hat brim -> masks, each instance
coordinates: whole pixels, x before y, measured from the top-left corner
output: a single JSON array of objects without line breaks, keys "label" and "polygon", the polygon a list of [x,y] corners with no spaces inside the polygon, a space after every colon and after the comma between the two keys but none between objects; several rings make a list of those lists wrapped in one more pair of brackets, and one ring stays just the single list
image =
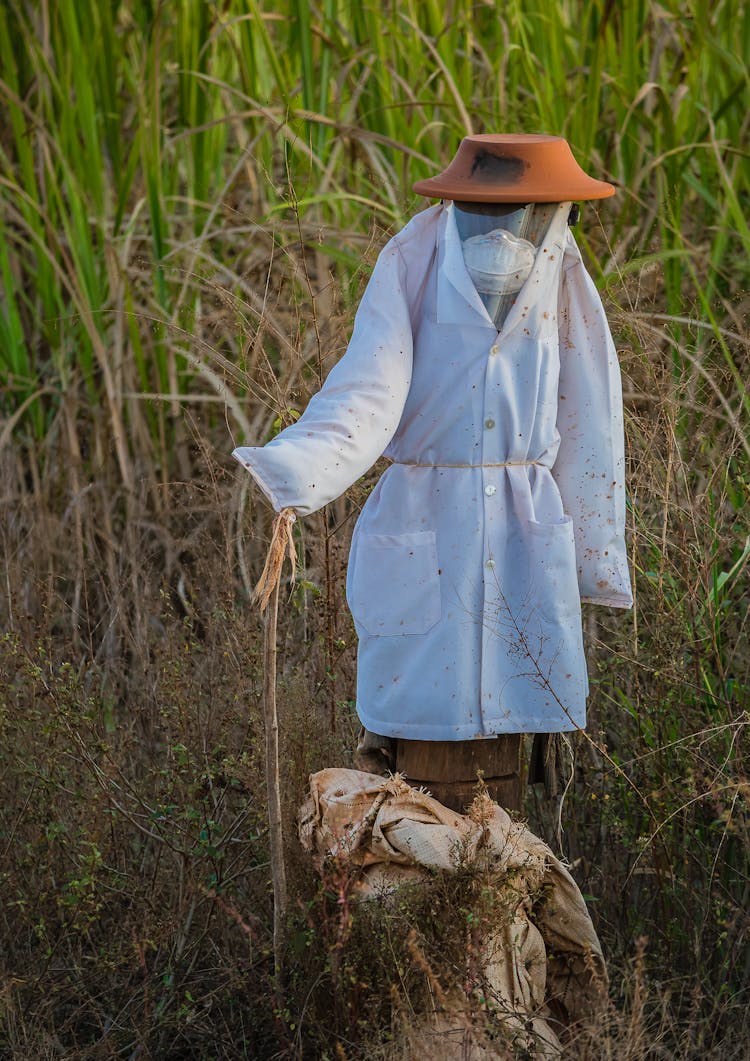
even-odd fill
[{"label": "hat brim", "polygon": [[474,134],[463,139],[454,158],[443,172],[434,177],[418,181],[413,186],[417,193],[430,197],[468,202],[499,203],[536,203],[602,199],[612,196],[616,189],[612,184],[590,177],[577,163],[566,140],[561,137],[538,134]]},{"label": "hat brim", "polygon": [[512,186],[494,187],[483,187],[471,181],[461,182],[444,180],[442,175],[414,182],[413,188],[415,192],[426,197],[468,202],[497,203],[542,203],[607,199],[615,194],[617,188],[607,182],[594,180],[566,185],[560,184],[555,186],[553,191],[549,186],[543,187],[535,186],[527,182],[520,182]]}]

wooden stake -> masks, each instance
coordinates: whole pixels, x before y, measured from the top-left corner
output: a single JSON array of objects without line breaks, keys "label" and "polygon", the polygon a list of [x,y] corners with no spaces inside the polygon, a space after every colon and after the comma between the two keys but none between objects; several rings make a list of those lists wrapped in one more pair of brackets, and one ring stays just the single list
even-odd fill
[{"label": "wooden stake", "polygon": [[276,981],[279,986],[283,972],[283,956],[287,903],[287,890],[284,858],[279,765],[279,734],[276,698],[277,621],[278,615],[279,585],[278,581],[271,594],[270,605],[265,617],[264,646],[264,714],[265,736],[265,766],[270,836],[270,858],[274,904],[273,925],[274,968]]},{"label": "wooden stake", "polygon": [[279,591],[284,558],[288,553],[292,566],[292,578],[296,568],[296,557],[292,536],[292,526],[296,518],[292,509],[284,509],[277,516],[274,522],[271,542],[265,567],[255,591],[255,598],[259,603],[261,613],[265,614],[264,637],[264,691],[265,765],[270,837],[270,857],[274,906],[273,930],[274,968],[277,992],[281,991],[287,907],[287,890],[284,857],[279,764],[279,733],[276,696],[277,632]]}]

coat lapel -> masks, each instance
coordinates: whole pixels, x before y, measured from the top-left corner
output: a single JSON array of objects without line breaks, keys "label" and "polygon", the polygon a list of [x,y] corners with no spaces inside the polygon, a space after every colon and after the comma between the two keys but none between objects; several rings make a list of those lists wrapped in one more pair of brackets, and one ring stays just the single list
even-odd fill
[{"label": "coat lapel", "polygon": [[437,321],[442,324],[459,324],[472,323],[494,328],[475,286],[466,270],[452,202],[449,202],[444,209],[437,228],[438,254],[437,299]]},{"label": "coat lapel", "polygon": [[546,234],[538,248],[532,270],[509,310],[501,330],[501,336],[506,337],[524,320],[527,325],[526,331],[536,332],[540,323],[539,318],[545,307],[550,314],[556,314],[557,309],[559,282],[571,203],[564,202],[559,204],[556,212],[553,216]]}]

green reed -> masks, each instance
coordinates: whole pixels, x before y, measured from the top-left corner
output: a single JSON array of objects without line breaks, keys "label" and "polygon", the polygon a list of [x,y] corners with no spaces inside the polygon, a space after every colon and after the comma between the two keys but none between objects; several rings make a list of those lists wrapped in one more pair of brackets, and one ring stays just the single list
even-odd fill
[{"label": "green reed", "polygon": [[[106,5],[43,0],[34,6],[11,4],[0,13],[1,95],[10,119],[2,149],[3,176],[2,363],[9,409],[44,388],[28,408],[41,432],[71,376],[81,377],[92,400],[103,388],[91,328],[107,346],[114,324],[117,281],[124,282],[149,348],[149,389],[160,394],[181,394],[199,381],[172,332],[175,308],[198,304],[202,279],[179,275],[185,259],[236,255],[233,237],[205,231],[212,204],[228,204],[263,225],[288,200],[290,184],[302,219],[365,235],[371,218],[385,207],[398,222],[419,206],[409,184],[445,163],[463,132],[487,130],[543,130],[566,135],[584,166],[617,182],[620,195],[600,210],[606,236],[616,253],[608,271],[635,270],[647,253],[663,272],[665,310],[675,318],[695,311],[708,320],[727,364],[736,356],[719,339],[727,302],[746,280],[750,234],[743,212],[749,177],[740,132],[747,125],[749,13],[737,3],[604,4],[485,3],[353,5],[295,0],[286,8],[236,0],[220,10],[208,3]],[[125,241],[138,245],[138,265],[120,258],[116,276],[110,265]],[[128,365],[139,358],[130,340],[121,353]],[[151,292],[141,287],[144,269],[151,275]]]}]

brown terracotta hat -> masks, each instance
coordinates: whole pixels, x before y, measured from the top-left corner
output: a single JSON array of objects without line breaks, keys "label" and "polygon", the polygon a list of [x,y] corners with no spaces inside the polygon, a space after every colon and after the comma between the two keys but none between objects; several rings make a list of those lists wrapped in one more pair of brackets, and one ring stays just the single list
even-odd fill
[{"label": "brown terracotta hat", "polygon": [[561,137],[536,134],[476,134],[463,139],[453,160],[440,175],[414,183],[414,191],[425,196],[467,202],[559,202],[600,199],[613,195],[616,189],[613,185],[590,177],[579,167],[566,140]]}]

